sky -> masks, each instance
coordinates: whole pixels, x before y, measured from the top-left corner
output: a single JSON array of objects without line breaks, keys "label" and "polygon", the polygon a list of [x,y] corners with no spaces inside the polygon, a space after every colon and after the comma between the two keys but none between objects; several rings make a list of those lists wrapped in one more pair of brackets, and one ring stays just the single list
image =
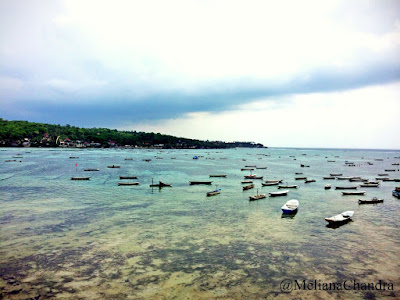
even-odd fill
[{"label": "sky", "polygon": [[0,0],[0,117],[9,120],[19,120],[86,127],[103,127],[123,130],[150,131],[203,140],[252,141],[272,147],[304,147],[400,149],[400,0],[358,0],[246,1],[222,0],[185,1],[71,0]]}]

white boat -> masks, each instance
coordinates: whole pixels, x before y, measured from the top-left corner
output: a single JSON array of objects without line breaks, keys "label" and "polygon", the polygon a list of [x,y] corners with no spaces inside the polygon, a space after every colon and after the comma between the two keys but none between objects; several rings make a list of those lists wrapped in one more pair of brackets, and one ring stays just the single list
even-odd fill
[{"label": "white boat", "polygon": [[281,196],[286,196],[289,191],[290,190],[285,190],[283,191],[275,192],[271,192],[269,193],[270,197]]},{"label": "white boat", "polygon": [[294,199],[287,201],[281,208],[283,212],[283,213],[288,214],[292,213],[296,211],[297,211],[299,205],[299,201]]},{"label": "white boat", "polygon": [[333,223],[335,224],[339,223],[346,222],[351,219],[351,218],[354,214],[354,211],[346,211],[342,213],[331,217],[329,218],[325,218],[326,221],[331,224]]},{"label": "white boat", "polygon": [[331,189],[331,184],[326,184],[324,188],[327,189]]},{"label": "white boat", "polygon": [[207,192],[207,196],[213,196],[221,193],[221,189],[216,189],[216,190],[209,192]]}]

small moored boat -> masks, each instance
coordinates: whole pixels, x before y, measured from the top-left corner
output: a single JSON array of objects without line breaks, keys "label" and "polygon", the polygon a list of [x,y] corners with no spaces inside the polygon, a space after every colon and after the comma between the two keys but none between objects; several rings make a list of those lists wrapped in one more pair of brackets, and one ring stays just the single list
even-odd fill
[{"label": "small moored boat", "polygon": [[121,180],[126,179],[138,179],[138,177],[136,176],[120,176],[120,178]]},{"label": "small moored boat", "polygon": [[354,214],[354,211],[346,211],[342,213],[331,217],[329,218],[325,218],[325,219],[328,223],[333,224],[343,223],[349,221]]},{"label": "small moored boat", "polygon": [[189,181],[190,183],[190,185],[211,185],[212,183],[212,181]]},{"label": "small moored boat", "polygon": [[216,190],[209,192],[208,191],[206,195],[209,196],[213,196],[221,193],[221,189],[216,189]]},{"label": "small moored boat", "polygon": [[305,183],[317,182],[316,181],[315,179],[308,179],[304,181],[306,182]]},{"label": "small moored boat", "polygon": [[383,203],[384,201],[384,199],[379,199],[376,197],[373,198],[369,200],[365,199],[359,199],[358,202],[360,204],[370,204]]},{"label": "small moored boat", "polygon": [[354,190],[358,188],[357,186],[336,186],[335,189],[338,190]]},{"label": "small moored boat", "polygon": [[328,190],[326,189],[331,189],[331,184],[326,184],[324,188],[324,189]]},{"label": "small moored boat", "polygon": [[110,168],[120,168],[120,166],[118,165],[111,165],[106,167]]},{"label": "small moored boat", "polygon": [[90,177],[71,177],[71,180],[90,180]]},{"label": "small moored boat", "polygon": [[141,183],[137,182],[120,182],[119,181],[118,186],[127,186],[138,185]]},{"label": "small moored boat", "polygon": [[361,186],[359,187],[379,187],[379,183],[375,183],[367,182],[359,185]]},{"label": "small moored boat", "polygon": [[283,191],[275,192],[271,192],[269,193],[270,197],[282,196],[286,196],[288,194],[289,190],[285,190]]},{"label": "small moored boat", "polygon": [[209,175],[209,177],[227,177],[227,175],[225,174],[221,175]]},{"label": "small moored boat", "polygon": [[298,188],[298,185],[282,185],[278,186],[278,189],[285,188]]},{"label": "small moored boat", "polygon": [[248,190],[254,188],[254,184],[250,184],[252,185],[243,186],[243,190]]},{"label": "small moored boat", "polygon": [[352,191],[348,192],[342,192],[342,195],[364,195],[365,193],[365,191]]},{"label": "small moored boat", "polygon": [[288,214],[293,213],[297,211],[299,205],[299,201],[295,199],[294,199],[287,201],[281,208],[284,214]]}]

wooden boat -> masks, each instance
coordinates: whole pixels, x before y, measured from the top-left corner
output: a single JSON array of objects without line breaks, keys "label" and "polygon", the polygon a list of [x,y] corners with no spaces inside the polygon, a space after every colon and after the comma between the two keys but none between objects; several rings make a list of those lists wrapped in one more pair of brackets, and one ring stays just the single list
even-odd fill
[{"label": "wooden boat", "polygon": [[5,160],[5,162],[16,162],[15,158],[14,160]]},{"label": "wooden boat", "polygon": [[295,175],[302,175],[304,173],[300,172],[296,172]]},{"label": "wooden boat", "polygon": [[263,176],[256,176],[251,179],[263,179]]},{"label": "wooden boat", "polygon": [[267,169],[267,167],[256,167],[256,169]]},{"label": "wooden boat", "polygon": [[375,183],[367,182],[359,185],[361,186],[359,187],[379,187],[379,183]]},{"label": "wooden boat", "polygon": [[307,177],[296,177],[295,180],[307,180]]},{"label": "wooden boat", "polygon": [[118,186],[127,186],[138,185],[141,183],[137,182],[120,182],[119,181]]},{"label": "wooden boat", "polygon": [[123,160],[133,160],[133,158],[126,158]]},{"label": "wooden boat", "polygon": [[384,199],[379,199],[376,197],[373,198],[369,200],[363,199],[359,199],[358,202],[360,204],[368,204],[383,203],[384,201]]},{"label": "wooden boat", "polygon": [[242,185],[243,184],[253,183],[253,180],[244,180],[246,181],[241,181]]},{"label": "wooden boat", "polygon": [[300,167],[309,167],[311,166],[307,165],[301,164]]},{"label": "wooden boat", "polygon": [[335,189],[338,190],[345,190],[356,189],[359,187],[355,186],[336,186]]},{"label": "wooden boat", "polygon": [[243,186],[243,190],[248,190],[254,188],[254,184],[250,184],[252,185]]},{"label": "wooden boat", "polygon": [[349,176],[346,176],[344,177],[336,177],[337,180],[348,180],[354,177]]},{"label": "wooden boat", "polygon": [[90,177],[71,177],[71,180],[90,180]]},{"label": "wooden boat", "polygon": [[209,175],[209,177],[227,177],[227,175],[223,174],[225,175]]},{"label": "wooden boat", "polygon": [[365,179],[357,177],[358,178],[351,178],[350,177],[349,182],[365,182],[369,180],[367,179]]},{"label": "wooden boat", "polygon": [[331,189],[331,185],[330,184],[326,184],[324,188],[325,189]]},{"label": "wooden boat", "polygon": [[284,214],[288,214],[293,213],[297,211],[299,205],[299,201],[295,199],[294,199],[287,201],[281,208]]},{"label": "wooden boat", "polygon": [[385,172],[394,172],[397,170],[393,169],[385,169]]},{"label": "wooden boat", "polygon": [[282,183],[283,180],[266,180],[263,182],[268,183],[274,183],[279,182],[277,183]]},{"label": "wooden boat", "polygon": [[106,167],[110,168],[120,168],[120,166],[116,165],[111,165]]},{"label": "wooden boat", "polygon": [[338,176],[342,176],[344,174],[340,173],[331,173],[330,176],[334,176],[334,177]]},{"label": "wooden boat", "polygon": [[396,181],[396,179],[392,178],[385,178],[381,180],[385,182]]},{"label": "wooden boat", "polygon": [[153,184],[153,183],[149,186],[152,187],[156,187],[160,188],[165,187],[170,187],[173,185],[169,183],[164,183],[161,181],[160,180],[158,184]]},{"label": "wooden boat", "polygon": [[253,201],[261,199],[266,198],[266,195],[264,194],[258,194],[254,196],[249,196],[249,201]]},{"label": "wooden boat", "polygon": [[73,159],[78,159],[80,157],[71,156],[68,158]]},{"label": "wooden boat", "polygon": [[328,177],[323,177],[324,180],[333,180],[336,178],[333,176],[326,176]]},{"label": "wooden boat", "polygon": [[289,190],[285,190],[283,191],[275,192],[271,192],[269,193],[270,197],[282,196],[286,196],[288,194]]},{"label": "wooden boat", "polygon": [[99,171],[99,169],[84,169],[84,171]]},{"label": "wooden boat", "polygon": [[278,186],[278,189],[285,188],[298,188],[298,185],[282,185]]},{"label": "wooden boat", "polygon": [[385,180],[389,180],[389,177],[377,177],[374,179],[379,180],[383,180],[381,181]]},{"label": "wooden boat", "polygon": [[246,179],[255,179],[256,175],[255,174],[253,175],[247,175],[243,177]]},{"label": "wooden boat", "polygon": [[142,161],[149,162],[152,160],[150,159],[142,159]]},{"label": "wooden boat", "polygon": [[247,165],[244,167],[249,168],[254,168],[257,166],[255,165]]},{"label": "wooden boat", "polygon": [[245,171],[248,170],[252,171],[255,169],[251,168],[242,168],[241,171]]},{"label": "wooden boat", "polygon": [[365,193],[365,191],[353,191],[349,192],[342,192],[342,195],[364,195]]},{"label": "wooden boat", "polygon": [[190,183],[190,185],[211,185],[212,183],[212,181],[189,181]]},{"label": "wooden boat", "polygon": [[378,174],[378,176],[388,176],[388,173],[380,173],[382,174]]},{"label": "wooden boat", "polygon": [[264,186],[272,186],[280,184],[279,183],[279,181],[275,181],[277,182],[263,182],[261,183],[263,187]]},{"label": "wooden boat", "polygon": [[304,181],[306,182],[305,183],[317,182],[316,181],[315,179],[308,179]]},{"label": "wooden boat", "polygon": [[120,176],[120,178],[121,180],[126,179],[138,179],[138,177],[136,176]]},{"label": "wooden boat", "polygon": [[328,223],[333,224],[343,223],[349,221],[354,214],[354,211],[346,211],[342,213],[331,217],[329,218],[325,218],[325,219]]},{"label": "wooden boat", "polygon": [[208,191],[206,195],[209,196],[213,196],[221,193],[221,189],[219,189],[209,192]]}]

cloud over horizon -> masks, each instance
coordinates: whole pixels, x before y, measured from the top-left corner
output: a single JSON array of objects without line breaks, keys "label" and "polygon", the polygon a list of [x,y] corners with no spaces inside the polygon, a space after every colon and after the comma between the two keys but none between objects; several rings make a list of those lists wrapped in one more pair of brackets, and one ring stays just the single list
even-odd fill
[{"label": "cloud over horizon", "polygon": [[377,86],[393,87],[400,83],[400,2],[391,0],[375,1],[281,1],[277,2],[255,1],[79,1],[45,1],[25,0],[20,2],[0,1],[0,113],[2,118],[90,126],[119,128],[129,124],[135,124],[180,118],[198,112],[220,113],[234,110],[241,105],[258,101],[284,101],[292,96],[319,93],[333,93]]}]

